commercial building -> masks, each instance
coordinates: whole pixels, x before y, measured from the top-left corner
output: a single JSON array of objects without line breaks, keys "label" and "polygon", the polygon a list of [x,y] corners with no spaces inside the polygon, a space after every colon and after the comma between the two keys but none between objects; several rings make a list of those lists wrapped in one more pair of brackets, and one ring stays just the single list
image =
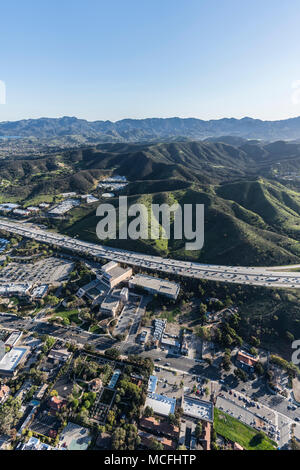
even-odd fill
[{"label": "commercial building", "polygon": [[147,330],[146,332],[145,330],[141,332],[139,336],[139,341],[142,345],[143,344],[146,342],[147,336],[148,335]]},{"label": "commercial building", "polygon": [[171,413],[174,414],[176,405],[176,399],[172,398],[162,395],[151,392],[149,393],[148,393],[145,405],[151,407],[156,414],[163,416],[167,416]]},{"label": "commercial building", "polygon": [[34,288],[31,293],[31,297],[34,299],[41,299],[46,296],[47,293],[49,289],[49,286],[45,284],[46,285],[41,285]]},{"label": "commercial building", "polygon": [[19,209],[14,209],[13,212],[14,215],[18,217],[28,217],[30,215],[30,211],[29,210]]},{"label": "commercial building", "polygon": [[180,290],[180,285],[174,282],[171,282],[163,279],[145,275],[137,274],[131,278],[129,282],[129,287],[131,288],[140,287],[153,294],[157,294],[176,300],[179,294]]},{"label": "commercial building", "polygon": [[148,393],[154,393],[156,390],[158,378],[155,376],[151,375],[149,378],[148,385]]},{"label": "commercial building", "polygon": [[0,296],[7,297],[16,296],[23,297],[30,296],[30,290],[32,287],[32,285],[26,283],[22,284],[18,284],[11,283],[7,284],[1,284],[0,287]]},{"label": "commercial building", "polygon": [[154,325],[153,336],[154,340],[159,342],[161,339],[163,335],[166,325],[166,320],[159,319],[155,319],[154,321]]},{"label": "commercial building", "polygon": [[87,204],[95,203],[96,202],[100,200],[94,196],[90,194],[86,194],[86,195],[79,196],[81,197],[81,199],[85,200]]},{"label": "commercial building", "polygon": [[109,317],[115,317],[120,310],[122,306],[120,300],[112,296],[108,295],[109,296],[106,296],[102,303],[101,302],[100,309],[101,313]]},{"label": "commercial building", "polygon": [[11,348],[15,346],[19,341],[24,333],[17,331],[14,332],[12,332],[5,342],[5,345],[10,347]]},{"label": "commercial building", "polygon": [[4,355],[0,361],[0,375],[5,376],[14,376],[16,371],[17,366],[19,365],[24,358],[26,354],[27,350],[26,348],[14,348]]},{"label": "commercial building", "polygon": [[165,347],[167,349],[171,352],[179,352],[180,350],[180,343],[178,339],[169,337],[170,336],[163,335],[161,341],[161,346]]},{"label": "commercial building", "polygon": [[66,349],[62,348],[60,349],[51,349],[50,354],[49,352],[48,358],[53,361],[65,362],[71,357],[72,353]]},{"label": "commercial building", "polygon": [[36,213],[40,211],[40,208],[35,206],[29,206],[28,208],[27,206],[27,211],[29,211],[31,213]]},{"label": "commercial building", "polygon": [[128,288],[124,287],[125,288],[122,288],[120,293],[120,297],[123,303],[124,303],[128,302],[129,298],[129,292]]},{"label": "commercial building", "polygon": [[78,195],[77,194],[76,192],[68,192],[64,193],[61,193],[61,196],[64,198],[74,197]]},{"label": "commercial building", "polygon": [[104,282],[109,285],[110,288],[112,288],[124,281],[129,280],[132,275],[132,268],[123,268],[116,262],[112,261],[102,266],[101,274],[97,274],[97,277]]},{"label": "commercial building", "polygon": [[115,176],[110,177],[103,180],[98,184],[98,188],[103,189],[110,189],[115,191],[119,191],[123,189],[128,183],[126,177],[124,176],[115,175]]},{"label": "commercial building", "polygon": [[182,398],[182,404],[181,406],[183,410],[183,414],[190,417],[198,420],[202,420],[210,422],[213,422],[213,406],[212,402],[207,401],[199,399],[184,395]]},{"label": "commercial building", "polygon": [[77,294],[76,292],[77,297],[81,298],[86,295],[89,299],[94,300],[100,296],[103,296],[107,294],[109,290],[109,287],[105,284],[97,279],[96,279],[78,289]]},{"label": "commercial building", "polygon": [[80,205],[80,201],[77,199],[67,199],[59,204],[48,212],[49,215],[52,216],[58,216],[63,215],[68,212],[75,207]]},{"label": "commercial building", "polygon": [[19,204],[9,203],[2,203],[4,204],[0,204],[0,211],[4,213],[8,213],[21,206]]}]

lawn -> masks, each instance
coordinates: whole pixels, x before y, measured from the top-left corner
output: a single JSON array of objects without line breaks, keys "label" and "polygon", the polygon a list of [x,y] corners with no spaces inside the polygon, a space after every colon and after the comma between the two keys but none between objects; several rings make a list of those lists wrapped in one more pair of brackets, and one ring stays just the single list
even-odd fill
[{"label": "lawn", "polygon": [[236,442],[241,445],[244,449],[249,450],[275,450],[277,447],[275,442],[274,442],[265,435],[262,441],[258,442],[259,440],[255,439],[258,433],[256,430],[244,424],[238,420],[223,412],[216,408],[214,410],[214,428],[216,433],[228,439],[233,442]]},{"label": "lawn", "polygon": [[81,320],[78,317],[78,311],[77,309],[69,310],[59,309],[61,310],[56,311],[52,318],[56,318],[59,317],[65,320],[69,320],[70,323],[75,323],[79,325],[81,324]]},{"label": "lawn", "polygon": [[89,332],[97,334],[103,334],[105,332],[102,328],[97,325],[92,325],[88,330]]}]

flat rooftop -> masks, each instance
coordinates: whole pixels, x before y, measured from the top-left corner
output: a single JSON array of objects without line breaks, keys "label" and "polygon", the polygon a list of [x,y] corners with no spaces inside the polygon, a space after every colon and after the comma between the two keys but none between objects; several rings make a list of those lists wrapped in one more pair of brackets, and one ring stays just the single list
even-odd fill
[{"label": "flat rooftop", "polygon": [[25,348],[12,348],[2,359],[0,362],[0,370],[3,371],[14,371],[14,370],[20,362],[23,357],[27,351],[27,349]]},{"label": "flat rooftop", "polygon": [[40,298],[47,294],[48,289],[48,285],[41,285],[34,288],[31,293],[32,297],[36,298]]},{"label": "flat rooftop", "polygon": [[130,280],[130,284],[148,289],[155,291],[160,294],[163,295],[171,296],[176,298],[178,296],[180,289],[180,285],[174,282],[171,282],[167,280],[146,275],[136,274]]},{"label": "flat rooftop", "polygon": [[118,263],[113,261],[111,261],[107,263],[102,266],[102,271],[107,272],[111,270],[113,268],[114,268],[118,266]]},{"label": "flat rooftop", "polygon": [[8,338],[6,339],[5,344],[10,344],[12,345],[16,343],[22,336],[22,332],[16,331],[17,332],[12,332]]},{"label": "flat rooftop", "polygon": [[149,378],[148,385],[148,392],[150,393],[154,393],[156,389],[158,378],[155,376],[151,375]]},{"label": "flat rooftop", "polygon": [[121,276],[130,271],[131,271],[132,268],[123,268],[116,263],[107,263],[109,264],[105,266],[111,265],[112,266],[107,269],[103,270],[103,274],[105,278],[112,280],[117,279]]},{"label": "flat rooftop", "polygon": [[192,398],[188,396],[184,396],[182,406],[183,410],[183,414],[195,418],[211,422],[213,422],[213,404],[210,402],[202,400],[196,398]]},{"label": "flat rooftop", "polygon": [[13,294],[23,296],[27,295],[27,294],[29,290],[32,286],[33,285],[25,283],[21,284],[16,284],[12,282],[11,283],[1,284],[0,287],[0,295],[6,296],[13,295]]},{"label": "flat rooftop", "polygon": [[118,299],[115,297],[111,296],[107,296],[103,301],[101,304],[100,308],[106,310],[113,310],[117,309],[120,303],[119,299]]},{"label": "flat rooftop", "polygon": [[176,399],[170,398],[169,397],[154,393],[149,392],[144,406],[148,406],[152,408],[155,414],[156,413],[164,416],[168,416],[171,412],[173,415],[175,410],[176,404]]}]

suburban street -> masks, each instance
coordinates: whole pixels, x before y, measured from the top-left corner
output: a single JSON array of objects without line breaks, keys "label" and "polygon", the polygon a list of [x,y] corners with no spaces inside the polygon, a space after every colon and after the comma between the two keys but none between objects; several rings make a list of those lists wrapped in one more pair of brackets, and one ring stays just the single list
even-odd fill
[{"label": "suburban street", "polygon": [[13,330],[20,329],[18,330],[24,329],[31,333],[35,332],[41,335],[50,335],[58,339],[68,342],[74,342],[81,346],[87,343],[94,346],[97,350],[104,350],[111,347],[115,344],[115,341],[107,336],[102,336],[95,334],[89,333],[77,327],[67,327],[55,325],[41,321],[36,321],[33,319],[29,319],[21,318],[11,314],[6,314],[0,313],[0,326],[7,329]]},{"label": "suburban street", "polygon": [[[252,425],[256,415],[267,421],[266,426],[280,431],[276,439],[280,447],[287,443],[291,435],[291,425],[294,424],[294,433],[300,439],[300,426],[296,419],[300,419],[300,407],[295,410],[290,409],[291,403],[283,397],[270,394],[263,379],[259,378],[248,382],[231,382],[231,376],[226,377],[223,387],[220,381],[220,370],[213,365],[209,365],[203,361],[169,353],[165,351],[154,349],[145,351],[143,347],[135,342],[136,326],[134,322],[126,341],[118,342],[108,337],[89,333],[77,327],[67,327],[55,325],[42,321],[40,317],[35,319],[21,318],[13,314],[0,313],[0,326],[9,330],[24,329],[31,333],[35,332],[41,335],[50,335],[57,339],[69,342],[73,342],[80,346],[87,344],[94,346],[96,350],[103,351],[113,346],[118,348],[123,355],[136,354],[151,358],[156,366],[161,370],[173,371],[180,376],[189,375],[208,379],[218,398],[217,406],[247,424]],[[246,406],[239,400],[244,399],[248,400],[255,400],[255,404]],[[145,307],[145,298],[140,305],[141,310]],[[140,321],[140,316],[137,316],[137,328]],[[229,391],[222,392],[224,386]]]}]

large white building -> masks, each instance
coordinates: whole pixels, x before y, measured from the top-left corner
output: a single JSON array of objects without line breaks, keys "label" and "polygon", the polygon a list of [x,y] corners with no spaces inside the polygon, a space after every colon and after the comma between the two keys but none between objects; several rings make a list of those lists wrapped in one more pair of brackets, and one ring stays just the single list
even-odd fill
[{"label": "large white building", "polygon": [[182,404],[183,414],[190,417],[198,420],[202,420],[210,422],[213,422],[213,403],[211,402],[188,396],[183,396],[182,400]]},{"label": "large white building", "polygon": [[25,283],[21,284],[11,283],[3,284],[3,282],[0,286],[0,296],[7,297],[16,296],[23,297],[30,296],[30,290],[33,286],[30,284]]},{"label": "large white building", "polygon": [[122,268],[117,262],[111,261],[110,262],[102,266],[102,270],[101,274],[98,274],[97,277],[107,284],[112,288],[119,284],[123,281],[128,280],[132,275],[132,268]]},{"label": "large white building", "polygon": [[132,288],[136,287],[140,287],[153,294],[158,294],[176,300],[179,294],[180,290],[180,285],[174,282],[171,282],[167,280],[146,275],[137,274],[131,278],[129,282],[129,287]]},{"label": "large white building", "polygon": [[24,358],[27,352],[27,348],[14,348],[4,355],[0,361],[0,376],[12,376],[15,374],[16,370],[17,367]]}]

